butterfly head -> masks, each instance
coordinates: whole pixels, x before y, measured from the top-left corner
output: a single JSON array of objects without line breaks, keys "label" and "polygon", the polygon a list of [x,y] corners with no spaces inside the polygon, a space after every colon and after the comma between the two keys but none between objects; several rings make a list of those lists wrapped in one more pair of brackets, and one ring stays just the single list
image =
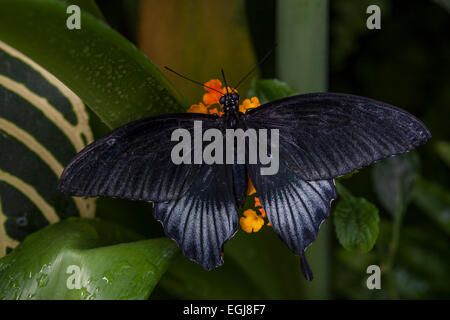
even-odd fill
[{"label": "butterfly head", "polygon": [[232,111],[238,111],[239,109],[239,94],[234,92],[235,93],[228,93],[222,96],[219,101],[222,106],[225,113]]}]

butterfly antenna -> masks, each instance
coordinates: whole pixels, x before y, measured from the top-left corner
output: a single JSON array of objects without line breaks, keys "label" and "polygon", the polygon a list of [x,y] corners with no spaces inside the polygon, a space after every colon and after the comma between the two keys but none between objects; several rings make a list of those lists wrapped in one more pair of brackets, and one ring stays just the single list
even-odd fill
[{"label": "butterfly antenna", "polygon": [[200,82],[189,78],[181,74],[166,66],[164,66],[165,69],[179,76],[184,79],[196,84],[200,85],[201,86],[217,92],[222,95],[223,95],[223,93],[211,87],[205,85]]},{"label": "butterfly antenna", "polygon": [[228,91],[228,86],[225,76],[223,68],[222,67],[221,71],[224,82],[225,83],[226,93],[226,94],[230,93]]},{"label": "butterfly antenna", "polygon": [[239,81],[235,88],[236,89],[238,88],[240,84],[242,84],[244,80],[248,78],[256,69],[266,61],[273,52],[277,46],[277,44],[274,44],[274,45],[264,56],[246,75]]}]

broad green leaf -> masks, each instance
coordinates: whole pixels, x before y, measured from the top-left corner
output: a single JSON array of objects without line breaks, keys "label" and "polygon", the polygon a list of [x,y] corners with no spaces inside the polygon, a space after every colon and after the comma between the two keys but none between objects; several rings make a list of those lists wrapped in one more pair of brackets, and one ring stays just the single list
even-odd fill
[{"label": "broad green leaf", "polygon": [[0,218],[0,257],[12,249],[29,234],[34,232],[45,226],[71,216],[94,217],[97,202],[93,199],[71,198],[60,193],[56,188],[58,179],[64,167],[76,153],[93,140],[93,135],[89,122],[88,110],[78,97],[51,74],[18,51],[0,41]]},{"label": "broad green leaf", "polygon": [[275,79],[263,79],[259,80],[254,78],[251,83],[250,89],[247,97],[251,97],[255,96],[259,98],[261,104],[271,101],[283,98],[294,94],[294,91],[285,83],[279,80]]},{"label": "broad green leaf", "polygon": [[336,207],[333,214],[336,233],[340,243],[346,249],[350,251],[358,251],[362,253],[365,253],[371,250],[375,243],[378,235],[379,229],[378,223],[379,223],[378,209],[370,202],[363,198],[358,198],[354,197],[348,193],[343,193],[341,190],[340,194],[341,198]]},{"label": "broad green leaf", "polygon": [[84,101],[109,127],[113,128],[136,119],[155,114],[182,111],[186,109],[177,101],[182,101],[181,97],[160,71],[148,58],[128,41],[103,22],[87,12],[81,11],[81,30],[69,30],[65,24],[69,15],[65,12],[71,1],[53,0],[0,0],[0,40],[13,47],[31,58],[59,79]]},{"label": "broad green leaf", "polygon": [[386,210],[393,215],[402,214],[405,210],[412,197],[413,191],[418,174],[419,160],[417,153],[413,151],[406,154],[393,157],[377,162],[372,169],[372,179],[373,185],[379,200]]},{"label": "broad green leaf", "polygon": [[435,144],[435,147],[442,160],[450,167],[450,143],[445,141],[440,141]]},{"label": "broad green leaf", "polygon": [[447,190],[443,187],[430,181],[423,179],[419,179],[417,182],[414,197],[414,202],[440,227],[450,236],[450,190]]},{"label": "broad green leaf", "polygon": [[[182,0],[163,1],[157,0],[140,1],[140,9],[139,48],[150,57],[155,64],[161,68],[168,66],[180,73],[202,83],[214,78],[222,80],[221,68],[223,68],[229,85],[233,86],[252,68],[257,64],[246,22],[245,2],[239,0],[215,1],[192,0],[188,1]],[[191,104],[198,104],[205,92],[202,87],[191,83],[171,73],[167,73],[168,77],[183,94]],[[239,92],[246,93],[249,87],[249,81],[245,81],[238,88]]]},{"label": "broad green leaf", "polygon": [[10,254],[0,260],[0,299],[146,299],[149,295],[168,266],[170,260],[177,251],[175,243],[167,238],[158,238],[140,241],[141,237],[119,226],[92,219],[71,218],[47,227],[29,236]]}]

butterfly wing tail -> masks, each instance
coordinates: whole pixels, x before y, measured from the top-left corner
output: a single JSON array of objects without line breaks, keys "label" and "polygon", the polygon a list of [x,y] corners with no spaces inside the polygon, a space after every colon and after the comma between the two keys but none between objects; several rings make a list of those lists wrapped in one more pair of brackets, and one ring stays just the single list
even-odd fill
[{"label": "butterfly wing tail", "polygon": [[300,256],[301,270],[307,280],[313,280],[313,274],[307,262],[305,254],[305,250],[316,238],[320,227],[323,222],[330,214],[331,203],[337,196],[334,180],[306,181],[301,179],[288,169],[285,163],[280,163],[280,171],[275,175],[260,175],[259,169],[261,167],[257,165],[249,165],[250,176],[269,220],[272,225],[274,230],[284,243],[289,247],[291,251]]},{"label": "butterfly wing tail", "polygon": [[300,253],[300,263],[301,271],[306,280],[311,281],[313,280],[313,273],[306,259],[305,253],[304,251]]}]

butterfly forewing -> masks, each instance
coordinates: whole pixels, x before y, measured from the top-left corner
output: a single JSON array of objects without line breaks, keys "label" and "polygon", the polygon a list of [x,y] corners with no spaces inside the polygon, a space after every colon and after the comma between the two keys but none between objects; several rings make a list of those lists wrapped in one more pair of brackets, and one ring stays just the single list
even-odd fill
[{"label": "butterfly forewing", "polygon": [[215,116],[187,113],[185,114],[167,115],[148,118],[132,122],[114,130],[102,138],[89,145],[79,153],[75,157],[65,169],[60,179],[59,188],[64,193],[75,196],[91,197],[104,196],[147,201],[167,201],[178,197],[186,191],[198,173],[200,165],[190,164],[181,164],[175,165],[171,158],[171,151],[178,141],[171,141],[172,133],[175,129],[183,128],[192,133],[194,126],[194,121],[202,121],[204,130],[213,127],[220,126],[221,119]]},{"label": "butterfly forewing", "polygon": [[315,93],[295,96],[271,102],[250,111],[244,117],[245,121],[250,128],[278,128],[280,132],[280,161],[284,161],[288,166],[304,180],[326,180],[341,176],[361,167],[369,165],[379,159],[409,151],[426,142],[432,136],[424,124],[407,112],[388,104],[367,98],[352,95],[332,93]]}]

